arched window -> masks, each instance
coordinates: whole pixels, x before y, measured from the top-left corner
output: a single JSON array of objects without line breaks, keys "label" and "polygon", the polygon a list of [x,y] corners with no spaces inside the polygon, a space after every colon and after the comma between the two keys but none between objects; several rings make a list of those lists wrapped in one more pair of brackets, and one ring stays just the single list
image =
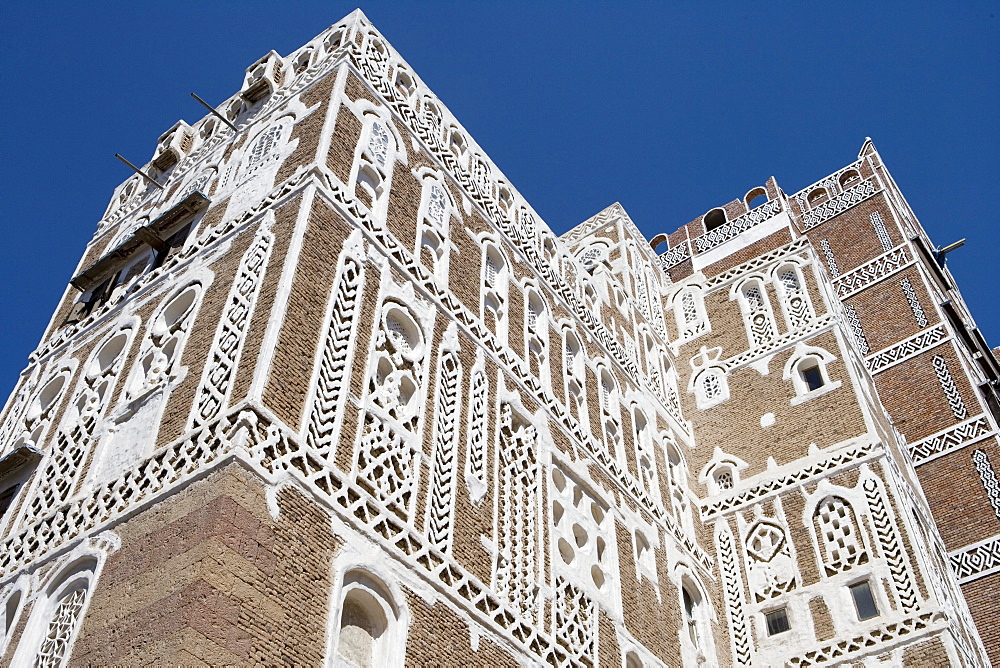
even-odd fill
[{"label": "arched window", "polygon": [[783,380],[791,380],[796,395],[791,401],[792,405],[796,405],[820,395],[836,389],[841,385],[840,381],[832,382],[829,376],[827,365],[836,359],[832,354],[823,349],[799,343],[784,366]]},{"label": "arched window", "polygon": [[418,225],[415,254],[421,264],[440,280],[447,280],[448,238],[451,217],[454,213],[454,207],[444,185],[439,179],[425,178],[423,188]]},{"label": "arched window", "polygon": [[776,273],[778,290],[787,325],[790,330],[804,326],[813,319],[813,310],[807,293],[804,287],[801,275],[797,266],[793,264],[787,264],[778,268]]},{"label": "arched window", "polygon": [[861,179],[859,173],[855,170],[851,169],[844,172],[840,177],[839,182],[841,189],[845,190],[850,187],[858,183]]},{"label": "arched window", "polygon": [[633,422],[635,430],[635,441],[638,475],[643,487],[656,503],[660,503],[660,494],[654,448],[652,430],[645,415],[641,409],[635,407],[633,411]]},{"label": "arched window", "polygon": [[497,246],[492,243],[487,242],[484,247],[482,285],[482,316],[487,325],[503,343],[506,343],[507,333],[507,301],[509,285],[509,274],[506,259]]},{"label": "arched window", "polygon": [[548,381],[548,334],[547,311],[544,300],[537,290],[532,288],[527,291],[527,304],[525,328],[525,337],[526,353],[530,371],[536,377],[544,381]]},{"label": "arched window", "polygon": [[32,614],[26,626],[12,661],[12,665],[32,665],[36,667],[57,668],[66,665],[69,659],[89,602],[91,589],[98,569],[98,560],[93,557],[85,557],[69,565],[37,598],[32,608]]},{"label": "arched window", "polygon": [[827,496],[816,507],[813,517],[814,529],[816,533],[826,576],[832,576],[840,572],[848,570],[868,561],[868,557],[852,505],[847,499],[839,496]]},{"label": "arched window", "polygon": [[674,518],[684,531],[693,536],[694,532],[693,516],[687,496],[687,478],[686,467],[675,445],[667,442],[666,452],[671,500],[671,510]]},{"label": "arched window", "polygon": [[125,401],[130,402],[143,397],[174,380],[178,373],[179,360],[199,306],[202,289],[201,284],[195,283],[188,286],[167,301],[153,319],[140,351],[139,361],[133,373],[125,394]]},{"label": "arched window", "polygon": [[716,665],[711,634],[711,623],[712,613],[703,589],[686,568],[684,574],[680,576],[680,599],[684,627],[680,630],[681,652],[684,666]]},{"label": "arched window", "polygon": [[810,208],[814,208],[828,199],[829,199],[829,194],[826,188],[818,187],[807,193],[807,201]]},{"label": "arched window", "polygon": [[601,368],[599,375],[599,384],[601,396],[602,421],[606,446],[609,452],[620,459],[623,458],[622,446],[621,421],[619,402],[619,391],[617,383],[607,369]]},{"label": "arched window", "polygon": [[585,418],[584,371],[586,363],[585,358],[585,352],[579,339],[572,331],[567,329],[564,334],[564,377],[566,388],[566,404],[570,412],[584,426],[588,423]]},{"label": "arched window", "polygon": [[388,122],[372,114],[365,116],[365,126],[355,152],[354,169],[355,194],[372,212],[383,213],[383,203],[387,201],[387,195],[397,151],[396,140],[389,129]]},{"label": "arched window", "polygon": [[372,492],[401,517],[406,518],[411,514],[419,445],[416,438],[424,399],[426,345],[423,333],[413,312],[407,306],[395,301],[388,301],[382,306],[379,326],[375,335],[364,406],[365,413],[362,435],[357,450],[357,468],[359,482]]},{"label": "arched window", "polygon": [[777,334],[773,316],[764,285],[759,279],[751,279],[746,281],[739,287],[737,295],[743,316],[750,346],[755,347],[763,345],[773,339]]},{"label": "arched window", "polygon": [[405,655],[405,626],[400,620],[402,612],[383,583],[366,571],[352,570],[344,574],[339,610],[335,616],[336,626],[332,640],[334,644],[332,665],[371,668],[402,666]]},{"label": "arched window", "polygon": [[728,223],[725,211],[723,209],[717,208],[706,213],[703,219],[706,232],[712,231]]},{"label": "arched window", "polygon": [[698,408],[705,409],[721,403],[729,398],[729,389],[726,373],[718,367],[709,367],[698,374],[694,379],[694,391]]},{"label": "arched window", "polygon": [[768,199],[765,187],[757,187],[748,192],[744,199],[745,204],[748,211],[766,203]]},{"label": "arched window", "polygon": [[696,287],[691,286],[682,290],[674,300],[674,312],[680,340],[687,340],[691,339],[710,330],[709,325],[705,312],[700,290]]},{"label": "arched window", "polygon": [[732,489],[735,485],[735,474],[732,468],[728,466],[720,466],[713,472],[712,476],[716,487],[721,493]]},{"label": "arched window", "polygon": [[413,78],[408,72],[401,68],[397,67],[395,74],[394,87],[397,93],[402,99],[407,100],[412,97],[416,90],[416,84]]},{"label": "arched window", "polygon": [[16,586],[5,592],[3,597],[0,601],[0,657],[4,654],[12,633],[23,609],[22,603],[24,598],[24,592],[20,586]]}]

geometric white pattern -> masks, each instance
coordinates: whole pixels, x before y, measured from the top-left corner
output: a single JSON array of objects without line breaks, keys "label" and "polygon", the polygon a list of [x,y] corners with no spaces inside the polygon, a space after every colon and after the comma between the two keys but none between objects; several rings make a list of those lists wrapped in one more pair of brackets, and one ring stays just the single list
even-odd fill
[{"label": "geometric white pattern", "polygon": [[87,594],[87,590],[79,587],[63,598],[55,610],[46,632],[46,636],[38,652],[35,663],[35,668],[57,668],[63,664],[69,655],[70,641],[80,620],[80,616]]},{"label": "geometric white pattern", "polygon": [[883,220],[879,212],[875,210],[875,212],[870,213],[869,217],[878,238],[885,253],[892,249],[892,244]]},{"label": "geometric white pattern", "polygon": [[908,278],[902,278],[900,284],[919,327],[927,327],[928,321],[913,287]]},{"label": "geometric white pattern", "polygon": [[998,518],[1000,518],[1000,484],[988,458],[987,454],[981,449],[976,449],[971,456],[975,467],[980,475],[981,481],[991,504]]},{"label": "geometric white pattern", "polygon": [[833,252],[830,244],[827,239],[824,239],[819,242],[820,247],[823,252],[826,259],[831,277],[835,279],[841,275]]},{"label": "geometric white pattern", "polygon": [[932,359],[934,369],[950,407],[955,417],[960,420],[966,419],[967,415],[967,410],[965,406],[960,393],[951,375],[944,357],[936,354]]},{"label": "geometric white pattern", "polygon": [[849,304],[844,304],[843,306],[847,321],[852,331],[856,343],[862,354],[868,354],[870,348],[856,311],[853,305]]}]

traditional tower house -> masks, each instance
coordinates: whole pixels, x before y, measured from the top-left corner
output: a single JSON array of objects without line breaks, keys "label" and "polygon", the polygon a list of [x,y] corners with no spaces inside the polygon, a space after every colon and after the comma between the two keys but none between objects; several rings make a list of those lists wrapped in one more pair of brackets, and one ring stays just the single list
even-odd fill
[{"label": "traditional tower house", "polygon": [[[43,338],[0,417],[0,657],[6,664],[277,663],[348,666],[447,664],[638,666],[875,664],[985,665],[998,648],[986,594],[1000,564],[996,554],[996,369],[946,270],[868,142],[856,164],[789,198],[773,182],[650,244],[617,204],[558,238],[359,10],[287,57],[271,52],[248,69],[242,90],[192,126],[180,121],[161,137],[150,163],[117,189]],[[961,503],[982,505],[981,515],[950,528]],[[968,479],[961,499],[947,492],[955,470]]]}]

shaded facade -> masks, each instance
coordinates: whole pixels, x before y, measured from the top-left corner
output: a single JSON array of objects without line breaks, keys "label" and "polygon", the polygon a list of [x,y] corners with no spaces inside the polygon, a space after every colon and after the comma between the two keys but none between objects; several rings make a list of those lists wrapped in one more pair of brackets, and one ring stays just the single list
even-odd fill
[{"label": "shaded facade", "polygon": [[824,663],[985,665],[998,649],[988,597],[1000,570],[1000,495],[991,461],[997,461],[996,359],[976,330],[946,269],[868,141],[857,162],[790,197],[771,181],[671,234],[647,241],[618,204],[556,237],[447,110],[358,11],[285,58],[272,52],[250,67],[240,93],[193,125],[181,121],[162,136],[145,172],[119,186],[0,422],[0,530],[0,658],[12,665],[277,662],[336,665],[806,665]]}]

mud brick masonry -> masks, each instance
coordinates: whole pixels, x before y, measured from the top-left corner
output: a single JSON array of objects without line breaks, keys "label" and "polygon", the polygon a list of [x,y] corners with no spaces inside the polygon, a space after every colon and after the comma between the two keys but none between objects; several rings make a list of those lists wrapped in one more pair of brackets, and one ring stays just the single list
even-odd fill
[{"label": "mud brick masonry", "polygon": [[0,419],[0,664],[19,666],[178,664],[687,666],[930,665],[981,666],[1000,659],[1000,524],[998,360],[975,325],[939,250],[928,238],[868,139],[855,162],[790,196],[773,179],[671,233],[646,240],[618,203],[557,237],[359,10],[286,57],[272,51],[247,69],[243,89],[193,125],[180,121],[161,136],[151,161],[118,188]]}]

